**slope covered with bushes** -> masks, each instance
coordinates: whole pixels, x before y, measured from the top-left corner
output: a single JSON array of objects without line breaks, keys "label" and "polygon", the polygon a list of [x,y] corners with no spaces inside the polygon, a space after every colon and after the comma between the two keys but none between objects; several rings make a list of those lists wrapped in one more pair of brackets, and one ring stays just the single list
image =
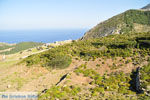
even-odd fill
[{"label": "slope covered with bushes", "polygon": [[[108,59],[115,59],[116,57],[120,58],[120,62],[124,62],[122,64],[113,63],[112,66],[108,65],[112,71],[117,69],[120,68],[126,67],[126,64],[131,63],[136,66],[142,65],[141,64],[146,61],[149,61],[150,51],[150,47],[149,43],[150,39],[150,32],[145,32],[147,33],[142,32],[144,33],[136,33],[116,35],[111,35],[104,37],[86,40],[73,41],[72,43],[60,46],[53,48],[48,51],[38,54],[32,55],[29,57],[24,59],[21,63],[24,63],[29,66],[39,64],[45,67],[53,69],[56,68],[61,68],[59,69],[67,68],[71,63],[71,59],[75,59],[80,61],[81,59],[85,61],[85,62],[92,61],[99,58]],[[149,96],[147,96],[145,92],[141,94],[138,94],[135,89],[133,91],[131,81],[133,81],[132,73],[125,73],[122,71],[116,71],[109,73],[105,72],[105,74],[101,75],[97,71],[97,70],[92,68],[88,68],[85,63],[84,65],[78,66],[74,69],[73,73],[76,73],[77,76],[87,77],[91,80],[92,80],[86,87],[83,83],[83,85],[73,85],[59,86],[53,86],[40,96],[39,100],[56,99],[64,100],[67,99],[88,99],[92,100],[97,98],[101,100],[102,99],[112,99],[116,100],[117,99],[130,100],[145,99],[150,98]],[[142,67],[145,68],[141,70],[141,74],[145,76],[144,80],[149,81],[149,74],[144,74],[146,73],[144,72],[149,73],[149,72],[148,68]],[[147,83],[141,83],[141,86],[148,86],[149,82],[145,82]],[[105,63],[106,62],[102,62],[102,65],[98,64],[95,66],[99,67],[102,67]],[[126,59],[126,61],[123,61],[123,59]]]},{"label": "slope covered with bushes", "polygon": [[[68,100],[72,99],[79,100],[96,100],[94,99],[102,100],[106,99],[111,100],[133,100],[149,100],[150,98],[145,92],[140,94],[137,94],[136,91],[134,91],[131,89],[132,87],[130,82],[133,80],[131,76],[133,74],[131,73],[126,73],[126,74],[122,72],[116,72],[108,74],[101,75],[94,70],[92,69],[87,68],[86,64],[84,64],[80,66],[74,71],[78,76],[81,75],[82,75],[91,79],[92,81],[87,85],[71,85],[57,86],[53,86],[44,93],[45,94],[40,95],[39,100],[48,100],[46,99],[54,100],[52,99]],[[145,84],[141,83],[141,85],[145,85]],[[144,75],[144,73],[140,74],[143,75]],[[148,77],[150,76],[147,73]],[[146,85],[147,87],[149,84]]]},{"label": "slope covered with bushes", "polygon": [[8,47],[4,46],[6,47],[2,47],[6,49],[11,47],[13,48],[9,51],[1,52],[1,54],[7,54],[5,55],[12,54],[22,51],[23,50],[24,50],[35,47],[42,45],[44,43],[30,42],[23,42],[19,43],[15,45],[11,46],[6,46]]},{"label": "slope covered with bushes", "polygon": [[119,34],[135,32],[135,33],[142,32],[149,32],[150,30],[150,11],[134,10],[129,10],[121,14],[115,16],[99,24],[90,30],[86,33],[85,34],[82,38],[83,39],[96,38],[109,35],[114,34]]},{"label": "slope covered with bushes", "polygon": [[55,62],[56,61],[67,60],[70,62],[70,60],[68,60],[70,57],[79,57],[85,60],[95,59],[100,57],[107,56],[108,58],[111,57],[131,57],[135,55],[141,54],[142,56],[146,56],[150,54],[150,52],[149,45],[148,44],[150,40],[150,33],[148,32],[146,33],[127,34],[117,35],[113,35],[105,37],[103,37],[95,39],[89,39],[89,40],[73,42],[73,43],[60,46],[49,50],[40,54],[33,55],[25,59],[24,59],[23,63],[24,62],[28,65],[38,64],[42,64],[44,66],[50,66],[54,64],[54,65],[56,64],[49,62],[51,61]]},{"label": "slope covered with bushes", "polygon": [[11,45],[4,43],[0,43],[0,50],[3,50],[8,49],[14,46],[15,45]]}]

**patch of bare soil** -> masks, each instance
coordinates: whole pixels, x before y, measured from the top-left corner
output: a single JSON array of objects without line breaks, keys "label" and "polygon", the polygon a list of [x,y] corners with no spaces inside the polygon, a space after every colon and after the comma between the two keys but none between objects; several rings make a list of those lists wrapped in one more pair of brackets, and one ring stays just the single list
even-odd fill
[{"label": "patch of bare soil", "polygon": [[[94,60],[87,61],[79,60],[81,61],[75,60],[74,59],[74,64],[73,62],[72,66],[80,66],[82,64],[87,64],[87,68],[89,69],[93,69],[101,75],[105,74],[106,73],[108,74],[112,72],[119,72],[121,71],[125,73],[130,73],[135,69],[138,67],[142,66],[142,65],[146,64],[146,61],[142,62],[141,64],[135,65],[133,63],[130,57],[125,59],[121,57],[115,57],[117,58],[112,58],[108,59],[104,58],[99,58],[93,61]],[[78,75],[76,75],[73,71],[71,72],[70,73],[69,78],[66,78],[66,80],[62,81],[63,82],[59,85],[75,85],[73,84],[81,85],[90,83],[92,80],[90,78],[86,77],[85,78],[82,74]],[[76,65],[77,64],[79,65]]]},{"label": "patch of bare soil", "polygon": [[[122,71],[125,73],[129,73],[134,69],[140,65],[135,65],[131,62],[128,62],[132,59],[130,58],[123,59],[122,57],[118,57],[116,58],[109,59],[103,58],[99,58],[93,61],[94,60],[86,61],[73,59],[71,64],[68,68],[64,69],[55,69],[50,71],[44,67],[40,67],[39,65],[28,67],[24,65],[15,65],[4,70],[0,72],[0,91],[41,91],[47,88],[49,88],[53,85],[55,85],[58,81],[59,83],[60,78],[67,73],[69,73],[69,76],[60,83],[60,85],[71,85],[75,84],[82,85],[87,84],[93,80],[89,79],[91,78],[85,77],[81,74],[82,75],[76,75],[73,71],[82,64],[87,64],[87,68],[91,68],[98,72],[101,76],[102,75],[105,73],[109,73],[118,71]],[[142,63],[147,63],[145,62],[144,62]]]}]

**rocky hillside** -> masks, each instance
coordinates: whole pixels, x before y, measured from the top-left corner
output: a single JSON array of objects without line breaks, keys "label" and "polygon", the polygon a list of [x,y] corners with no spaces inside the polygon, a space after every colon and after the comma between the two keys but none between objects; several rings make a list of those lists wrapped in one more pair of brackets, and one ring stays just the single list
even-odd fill
[{"label": "rocky hillside", "polygon": [[148,4],[148,5],[142,8],[143,9],[150,10],[150,4]]},{"label": "rocky hillside", "polygon": [[[150,31],[150,11],[148,10],[129,10],[125,12],[115,16],[103,22],[102,22],[87,32],[85,34],[81,39],[83,40],[91,38],[96,38],[109,35],[114,34],[133,33],[132,32],[138,33],[136,32],[146,32]],[[145,7],[142,9],[149,8],[149,5]]]},{"label": "rocky hillside", "polygon": [[[57,81],[47,88],[43,89],[40,94],[39,100],[56,100],[54,99],[63,100],[115,100],[119,99],[124,100],[149,100],[150,96],[148,95],[149,91],[149,86],[150,80],[149,74],[150,65],[149,67],[150,61],[150,45],[149,47],[150,40],[150,32],[145,33],[135,33],[127,34],[111,35],[95,39],[91,39],[80,41],[73,41],[72,43],[56,47],[42,53],[29,56],[21,61],[20,64],[25,64],[31,68],[35,66],[42,66],[52,71],[55,70],[58,74],[57,70],[61,70],[65,73],[57,79]],[[141,68],[141,76],[140,78],[142,81],[139,81],[139,75],[134,70],[139,67]],[[45,82],[48,83],[53,81],[49,80]],[[148,74],[143,74],[145,72]],[[137,82],[142,82],[137,84]],[[42,85],[44,84],[39,84]]]}]

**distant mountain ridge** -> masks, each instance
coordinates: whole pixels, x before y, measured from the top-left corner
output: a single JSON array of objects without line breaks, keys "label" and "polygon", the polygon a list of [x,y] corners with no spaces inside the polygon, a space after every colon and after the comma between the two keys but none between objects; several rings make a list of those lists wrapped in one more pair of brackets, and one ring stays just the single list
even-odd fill
[{"label": "distant mountain ridge", "polygon": [[[144,32],[149,32],[150,30],[150,10],[138,10],[130,9],[132,10],[125,11],[125,12],[115,16],[103,22],[102,22],[87,32],[85,34],[81,39],[83,40],[91,38],[96,38],[105,36],[113,34],[119,34],[130,33],[137,32],[135,33]],[[143,7],[143,9],[145,8],[149,8],[149,5],[145,6],[147,7]]]},{"label": "distant mountain ridge", "polygon": [[39,46],[44,44],[45,43],[33,42],[21,42],[16,44],[12,45],[14,44],[0,43],[0,50],[4,50],[12,48],[10,51],[8,51],[0,52],[0,55],[3,54],[7,55],[16,53],[21,51],[24,50],[35,47]]},{"label": "distant mountain ridge", "polygon": [[11,44],[3,42],[0,42],[0,46],[5,46],[3,45],[11,46],[16,44]]}]

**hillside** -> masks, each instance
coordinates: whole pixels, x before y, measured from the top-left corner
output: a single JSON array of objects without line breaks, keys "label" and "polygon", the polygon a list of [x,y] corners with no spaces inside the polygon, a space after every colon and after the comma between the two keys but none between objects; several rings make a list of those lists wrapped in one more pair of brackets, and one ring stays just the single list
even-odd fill
[{"label": "hillside", "polygon": [[3,50],[8,49],[14,46],[16,44],[10,44],[4,43],[0,43],[0,50]]},{"label": "hillside", "polygon": [[43,43],[28,42],[24,42],[13,45],[6,44],[4,43],[0,43],[0,52],[1,56],[0,63],[0,92],[38,92],[39,100],[150,100],[150,20],[150,11],[146,10],[128,10],[128,11],[113,17],[101,23],[92,29],[83,36],[82,39],[76,40],[61,41],[59,42],[43,44]]},{"label": "hillside", "polygon": [[[35,47],[42,45],[43,45],[43,43],[31,42],[20,42],[22,43],[18,43],[14,45],[6,44],[4,44],[0,46],[0,50],[4,50],[1,52],[0,53],[1,54],[6,54],[4,55],[13,54],[19,52],[23,50],[24,50]],[[5,49],[10,49],[8,50]],[[5,50],[6,50],[6,51],[5,52]]]},{"label": "hillside", "polygon": [[148,5],[142,8],[142,9],[146,10],[150,10],[150,4],[148,4]]},{"label": "hillside", "polygon": [[109,35],[114,34],[119,34],[130,33],[134,32],[135,33],[142,32],[146,32],[150,31],[150,11],[136,10],[129,10],[121,14],[115,16],[99,24],[87,32],[86,31],[85,35],[81,38],[82,40],[92,38],[96,38]]},{"label": "hillside", "polygon": [[[97,99],[99,100],[108,99],[117,100],[115,99],[130,100],[150,100],[149,91],[150,91],[149,87],[150,73],[149,75],[150,63],[150,32],[143,33],[121,34],[117,34],[99,38],[79,41],[73,41],[66,44],[54,46],[53,47],[49,46],[49,50],[45,48],[44,53],[43,50],[39,51],[34,48],[30,51],[26,50],[21,53],[17,53],[9,55],[7,55],[5,60],[0,61],[0,92],[18,92],[30,91],[39,92],[39,100],[51,100],[55,99],[64,100],[68,99],[69,100],[73,99],[86,100],[93,100]],[[140,66],[140,88],[135,88],[137,87],[136,82],[137,73],[136,69]]]},{"label": "hillside", "polygon": [[[42,92],[39,100],[56,99],[64,100],[68,99],[81,99],[86,100],[84,99],[90,100],[97,99],[101,100],[106,99],[110,99],[135,100],[140,99],[142,100],[149,99],[150,97],[148,94],[150,90],[149,89],[149,82],[150,78],[149,73],[150,49],[150,32],[142,33],[136,33],[116,35],[112,35],[104,37],[99,38],[80,41],[73,41],[73,43],[60,46],[51,49],[45,52],[39,53],[41,54],[36,54],[22,60],[21,64],[25,64],[31,68],[35,66],[41,66],[52,71],[52,73],[54,69],[57,75],[57,69],[58,71],[67,72],[60,76],[60,81],[57,76],[57,82],[52,83],[50,88],[44,88],[45,92]],[[140,88],[135,88],[137,87],[136,82],[137,84],[136,78],[137,76],[133,74],[138,72],[135,71],[138,67],[142,68],[141,73],[141,80],[144,80],[143,83],[140,83]],[[46,82],[51,82],[50,80]],[[148,74],[144,74],[144,72]]]}]

